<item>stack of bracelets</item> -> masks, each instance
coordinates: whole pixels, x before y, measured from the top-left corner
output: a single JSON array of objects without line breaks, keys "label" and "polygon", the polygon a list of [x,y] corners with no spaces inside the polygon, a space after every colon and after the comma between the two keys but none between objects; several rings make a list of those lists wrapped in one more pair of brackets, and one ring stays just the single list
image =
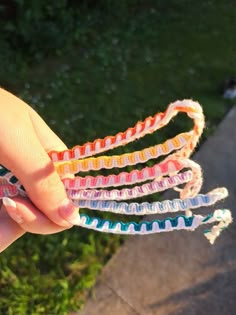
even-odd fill
[{"label": "stack of bracelets", "polygon": [[[159,220],[143,221],[137,223],[132,221],[128,222],[113,221],[82,214],[79,226],[103,232],[123,234],[147,234],[165,232],[177,230],[195,230],[199,225],[217,222],[211,229],[203,232],[212,245],[220,232],[232,222],[231,212],[227,209],[216,210],[208,215],[193,215],[191,210],[200,207],[213,205],[218,201],[227,197],[228,193],[226,188],[217,188],[206,194],[199,194],[203,182],[201,167],[189,158],[196,146],[204,128],[204,117],[201,106],[191,100],[184,100],[171,103],[163,114],[158,112],[155,116],[146,118],[143,122],[138,122],[135,126],[113,136],[109,136],[82,145],[78,145],[71,149],[59,152],[53,151],[48,154],[54,163],[56,170],[61,177],[68,195],[76,207],[102,211],[106,211],[128,215],[144,215],[183,211],[184,214]],[[134,152],[121,155],[90,157],[114,148],[125,145],[148,134],[152,133],[168,124],[178,112],[184,112],[195,122],[192,130],[178,135],[160,144]],[[0,198],[7,196],[11,197],[19,195],[28,196],[23,186],[11,172],[0,165]],[[73,174],[95,170],[118,168],[144,163],[151,159],[156,159],[162,156],[166,156],[161,162],[151,167],[145,167],[140,170],[135,169],[130,172],[121,172],[117,175],[112,174],[107,176],[100,175],[96,176],[72,177],[66,174]],[[128,203],[123,200],[132,199],[163,191],[172,188],[180,192],[180,199],[151,202],[134,202]],[[107,190],[106,187],[115,187],[132,185],[132,188],[112,189]],[[176,187],[182,185],[181,189]]]}]

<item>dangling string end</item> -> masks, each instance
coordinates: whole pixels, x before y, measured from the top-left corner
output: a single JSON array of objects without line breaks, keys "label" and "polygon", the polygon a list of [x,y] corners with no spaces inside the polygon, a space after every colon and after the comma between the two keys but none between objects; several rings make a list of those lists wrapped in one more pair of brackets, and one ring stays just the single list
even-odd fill
[{"label": "dangling string end", "polygon": [[[220,223],[216,225],[215,225],[210,229],[212,230],[206,230],[204,233],[205,237],[209,240],[210,244],[214,244],[215,241],[220,234],[222,230],[226,229],[233,220],[232,217],[230,210],[226,209],[222,209],[224,210],[215,210],[212,217],[210,219],[209,217],[209,222],[216,221]],[[207,223],[206,220],[205,223]]]}]

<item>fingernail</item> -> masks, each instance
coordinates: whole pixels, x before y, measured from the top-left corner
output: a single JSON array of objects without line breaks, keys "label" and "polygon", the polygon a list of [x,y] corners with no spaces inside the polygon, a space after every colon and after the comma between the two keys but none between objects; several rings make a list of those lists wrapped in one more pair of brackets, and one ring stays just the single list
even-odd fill
[{"label": "fingernail", "polygon": [[22,224],[24,221],[22,217],[17,211],[17,207],[15,202],[11,199],[7,197],[3,197],[2,201],[4,206],[5,206],[8,213],[14,221],[18,223],[18,224]]},{"label": "fingernail", "polygon": [[78,213],[77,212],[74,216],[66,220],[73,225],[79,225],[80,223],[80,214]]},{"label": "fingernail", "polygon": [[72,202],[72,201],[69,200],[67,198],[62,204],[62,205],[59,210],[60,214],[64,220],[65,220],[70,223],[74,225],[78,225],[80,222],[80,216],[78,212],[78,208],[76,208]]},{"label": "fingernail", "polygon": [[4,206],[14,208],[16,209],[16,203],[11,199],[7,197],[3,197],[2,199]]}]

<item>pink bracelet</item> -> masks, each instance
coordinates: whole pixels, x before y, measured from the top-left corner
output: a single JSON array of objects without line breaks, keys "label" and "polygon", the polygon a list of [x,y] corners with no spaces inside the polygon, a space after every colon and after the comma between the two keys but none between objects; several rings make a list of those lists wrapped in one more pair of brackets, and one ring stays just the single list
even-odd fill
[{"label": "pink bracelet", "polygon": [[[203,206],[208,206],[227,196],[227,190],[223,188],[213,190],[206,195],[199,194],[203,182],[201,167],[189,158],[201,136],[204,126],[204,117],[201,106],[191,100],[183,100],[170,104],[165,112],[148,118],[123,132],[87,143],[61,152],[52,151],[49,154],[59,175],[74,174],[92,170],[119,168],[143,163],[162,156],[166,156],[161,162],[150,167],[145,167],[140,170],[136,168],[130,172],[122,172],[117,175],[111,174],[106,176],[100,175],[94,176],[88,175],[84,177],[80,176],[64,178],[62,180],[68,195],[75,205],[81,208],[87,208],[95,210],[110,211],[117,213],[142,215],[146,214],[185,211],[185,215],[181,215],[174,218],[137,223],[105,220],[81,214],[80,226],[104,232],[127,234],[146,234],[164,232],[182,229],[191,230],[202,224],[215,222],[219,223],[204,233],[212,244],[222,230],[228,226],[232,220],[230,211],[226,209],[218,210],[206,216],[193,215],[191,210]],[[192,130],[178,135],[173,138],[155,146],[131,153],[127,153],[119,156],[108,156],[90,157],[123,145],[124,145],[166,126],[178,112],[185,112],[195,122]],[[0,197],[21,195],[28,196],[18,179],[12,173],[0,165]],[[165,190],[171,188],[180,191],[180,199],[168,200],[162,202],[144,203],[135,203],[118,202],[116,201],[137,198]],[[95,189],[100,188],[116,187],[135,184],[135,187],[118,189]],[[177,186],[184,185],[181,189]]]}]

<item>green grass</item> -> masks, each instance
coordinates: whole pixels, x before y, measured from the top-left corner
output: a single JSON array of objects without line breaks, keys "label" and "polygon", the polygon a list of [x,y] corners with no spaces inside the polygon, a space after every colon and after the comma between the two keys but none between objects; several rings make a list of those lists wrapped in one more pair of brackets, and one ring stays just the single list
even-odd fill
[{"label": "green grass", "polygon": [[[236,8],[233,1],[175,1],[138,1],[128,9],[123,0],[114,11],[112,5],[103,11],[90,9],[83,18],[80,28],[76,30],[79,40],[67,53],[57,57],[52,57],[37,65],[28,65],[26,60],[10,51],[6,53],[3,61],[16,59],[17,63],[11,62],[8,70],[0,73],[2,84],[31,104],[45,119],[69,147],[124,130],[136,122],[165,109],[167,104],[178,99],[191,98],[200,102],[203,106],[207,121],[206,137],[223,117],[232,104],[221,97],[219,87],[226,77],[236,73],[235,49]],[[79,228],[74,228],[68,231],[48,237],[42,236],[27,235],[13,245],[0,256],[0,314],[66,314],[70,310],[78,309],[83,305],[88,289],[92,287],[96,278],[102,267],[123,241],[123,237],[101,234]],[[191,126],[191,122],[182,114],[169,126],[157,133],[116,151],[120,153],[144,147],[161,141]]]}]

